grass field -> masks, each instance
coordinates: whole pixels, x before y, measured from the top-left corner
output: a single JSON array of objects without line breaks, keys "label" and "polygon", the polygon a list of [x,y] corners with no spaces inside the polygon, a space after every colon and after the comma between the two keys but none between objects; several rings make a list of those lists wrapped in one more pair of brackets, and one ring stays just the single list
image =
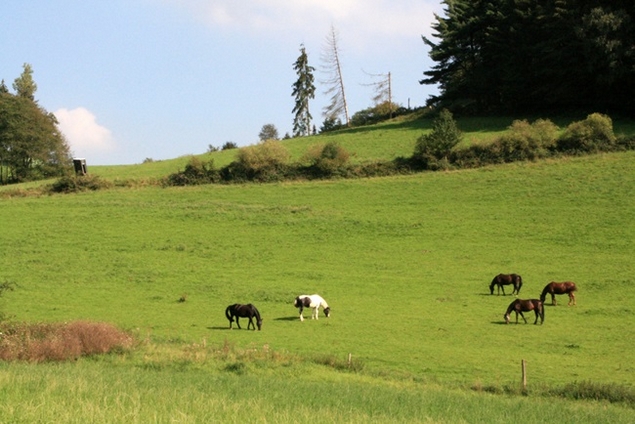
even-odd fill
[{"label": "grass field", "polygon": [[[633,387],[635,355],[631,346],[634,339],[635,153],[628,152],[404,177],[280,184],[121,189],[76,194],[3,199],[0,216],[4,249],[0,257],[0,281],[15,281],[17,288],[0,299],[0,310],[20,321],[65,321],[84,319],[110,322],[134,332],[142,342],[131,354],[63,364],[0,364],[0,394],[9,401],[0,410],[2,421],[45,421],[69,410],[88,421],[167,422],[200,422],[217,415],[232,423],[245,415],[261,422],[295,422],[319,416],[329,422],[512,422],[633,422],[635,409],[614,404],[489,394],[464,388],[502,388],[520,383],[520,360],[527,360],[529,391],[584,381]],[[546,306],[545,325],[513,325],[504,325],[503,312],[514,297],[490,295],[488,287],[493,275],[515,271],[523,276],[522,298],[537,297],[548,281],[574,280],[579,286],[577,307],[567,307],[563,297],[557,306]],[[263,332],[228,330],[223,309],[234,302],[256,304],[264,318]],[[332,306],[332,318],[300,323],[291,301],[302,294],[320,293]],[[226,346],[237,352],[255,352],[256,358],[231,355],[220,359],[209,352]],[[345,362],[350,353],[358,372],[343,372],[321,363]],[[64,422],[75,422],[67,411]]]}]

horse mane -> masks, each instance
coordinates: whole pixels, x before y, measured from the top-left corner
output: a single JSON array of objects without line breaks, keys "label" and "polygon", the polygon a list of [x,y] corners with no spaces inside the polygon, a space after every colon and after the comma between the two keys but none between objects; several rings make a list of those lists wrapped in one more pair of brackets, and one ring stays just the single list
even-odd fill
[{"label": "horse mane", "polygon": [[233,322],[233,320],[231,317],[231,316],[230,312],[232,308],[235,308],[236,304],[233,304],[228,306],[225,311],[226,318],[231,322]]},{"label": "horse mane", "polygon": [[258,321],[262,321],[261,317],[258,310],[253,304],[249,304],[250,307],[254,313]]},{"label": "horse mane", "polygon": [[491,289],[492,291],[495,286],[497,282],[499,276],[498,275],[494,277],[491,283],[489,289],[490,287],[490,291]]},{"label": "horse mane", "polygon": [[548,283],[544,288],[540,296],[540,300],[544,303],[546,299],[546,297],[549,292],[552,283]]}]

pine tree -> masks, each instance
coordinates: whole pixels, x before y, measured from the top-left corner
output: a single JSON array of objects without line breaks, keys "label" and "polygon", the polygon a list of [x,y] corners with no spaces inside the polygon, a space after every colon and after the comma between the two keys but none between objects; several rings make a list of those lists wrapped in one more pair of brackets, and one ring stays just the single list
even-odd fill
[{"label": "pine tree", "polygon": [[293,125],[293,136],[302,136],[310,134],[312,116],[309,107],[309,100],[315,98],[315,89],[313,73],[315,69],[308,64],[308,57],[304,45],[301,45],[300,54],[293,67],[299,77],[293,85],[293,90],[292,94],[295,98],[295,105],[292,112],[295,114]]}]

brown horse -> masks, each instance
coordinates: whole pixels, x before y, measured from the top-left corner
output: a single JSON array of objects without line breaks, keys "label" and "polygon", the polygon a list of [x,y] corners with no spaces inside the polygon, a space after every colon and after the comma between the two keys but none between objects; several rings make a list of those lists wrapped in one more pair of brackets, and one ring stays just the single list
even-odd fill
[{"label": "brown horse", "polygon": [[505,294],[504,285],[513,285],[515,289],[511,292],[513,296],[514,292],[517,296],[522,286],[522,277],[517,274],[500,274],[495,276],[490,285],[490,291],[493,296],[494,287],[498,286],[497,294],[500,295],[501,288],[504,296]]},{"label": "brown horse", "polygon": [[526,299],[528,300],[515,299],[509,306],[504,316],[506,323],[509,324],[510,320],[510,315],[513,310],[516,314],[516,324],[518,324],[518,315],[520,315],[527,324],[527,321],[522,313],[533,310],[535,314],[536,318],[534,324],[537,324],[538,318],[540,317],[542,326],[544,319],[544,313],[543,302],[537,299]]},{"label": "brown horse", "polygon": [[552,298],[552,305],[557,305],[555,295],[568,294],[569,298],[569,307],[571,304],[575,305],[576,301],[574,292],[578,290],[574,282],[551,282],[545,286],[540,297],[541,300],[544,304],[547,294],[550,294]]}]

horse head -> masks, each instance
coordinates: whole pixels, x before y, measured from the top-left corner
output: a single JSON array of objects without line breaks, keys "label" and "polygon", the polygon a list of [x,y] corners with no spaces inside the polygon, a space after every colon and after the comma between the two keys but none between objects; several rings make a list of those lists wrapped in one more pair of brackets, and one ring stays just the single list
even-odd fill
[{"label": "horse head", "polygon": [[510,314],[508,313],[507,312],[504,316],[504,317],[506,324],[509,324],[510,320]]},{"label": "horse head", "polygon": [[330,307],[327,307],[323,309],[323,311],[326,317],[328,318],[330,315]]}]

